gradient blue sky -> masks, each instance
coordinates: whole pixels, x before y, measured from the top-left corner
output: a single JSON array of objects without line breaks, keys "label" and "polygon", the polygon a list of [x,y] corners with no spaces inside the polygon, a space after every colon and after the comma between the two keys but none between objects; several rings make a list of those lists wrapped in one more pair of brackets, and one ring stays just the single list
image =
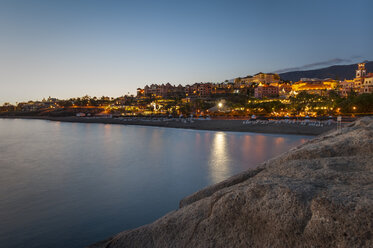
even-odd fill
[{"label": "gradient blue sky", "polygon": [[214,82],[260,72],[271,72],[320,62],[348,64],[373,58],[373,18],[372,13],[373,1],[369,0],[340,1],[324,0],[304,1],[300,0],[286,1],[271,0],[253,1],[202,1],[166,1],[60,0],[0,0],[0,103],[42,99],[49,96],[63,98],[82,96],[86,94],[93,96],[117,96],[136,92],[136,88],[152,83],[161,83],[184,84],[210,81]]}]

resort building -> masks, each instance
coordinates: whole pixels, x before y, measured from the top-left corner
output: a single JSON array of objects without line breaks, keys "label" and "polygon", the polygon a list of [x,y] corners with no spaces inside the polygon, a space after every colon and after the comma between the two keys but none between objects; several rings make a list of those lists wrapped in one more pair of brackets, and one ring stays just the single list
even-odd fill
[{"label": "resort building", "polygon": [[192,85],[186,85],[184,91],[185,89],[185,95],[188,96],[201,96],[203,97],[210,96],[212,92],[212,84],[210,83],[196,83]]},{"label": "resort building", "polygon": [[330,90],[334,90],[336,89],[338,85],[338,81],[331,79],[327,79],[307,78],[301,78],[301,80],[297,82],[292,85],[292,89],[293,91],[298,93],[304,91],[310,94],[313,94],[324,95]]},{"label": "resort building", "polygon": [[179,84],[178,86],[172,85],[169,83],[165,84],[160,84],[162,85],[154,84],[149,85],[151,86],[146,85],[143,89],[138,88],[137,91],[137,96],[156,97],[168,98],[171,97],[183,97],[184,95],[184,88],[183,86]]},{"label": "resort building", "polygon": [[227,83],[219,83],[213,84],[212,90],[212,94],[217,95],[221,95],[230,94],[234,93],[235,87],[234,88],[234,83],[229,83],[229,82]]},{"label": "resort building", "polygon": [[358,69],[356,71],[356,78],[364,78],[366,75],[365,63],[359,63],[358,65]]},{"label": "resort building", "polygon": [[340,83],[340,87],[339,92],[340,96],[347,97],[349,93],[353,91],[354,89],[354,80],[345,80],[341,82]]},{"label": "resort building", "polygon": [[370,73],[366,76],[368,77],[365,77],[359,93],[363,94],[364,93],[373,93],[373,73]]},{"label": "resort building", "polygon": [[340,95],[346,97],[347,97],[350,92],[355,92],[359,94],[368,93],[373,93],[373,73],[367,73],[365,67],[365,63],[359,63],[356,71],[355,78],[351,80],[345,80],[340,83]]},{"label": "resort building", "polygon": [[259,86],[255,88],[254,93],[255,98],[263,98],[278,97],[279,95],[279,87],[266,85],[259,85]]},{"label": "resort building", "polygon": [[235,87],[238,88],[246,87],[250,86],[255,83],[258,84],[266,84],[279,83],[280,81],[280,77],[278,74],[272,73],[263,73],[261,72],[254,75],[255,76],[250,76],[250,75],[243,78],[236,78],[234,81]]}]

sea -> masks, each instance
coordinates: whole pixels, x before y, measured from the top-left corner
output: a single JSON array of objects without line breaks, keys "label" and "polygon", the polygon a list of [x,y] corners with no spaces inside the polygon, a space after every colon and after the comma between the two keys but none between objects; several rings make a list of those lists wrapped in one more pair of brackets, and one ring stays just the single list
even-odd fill
[{"label": "sea", "polygon": [[135,228],[151,222],[171,211],[176,210],[181,199],[207,186],[217,183],[243,171],[257,167],[261,163],[304,143],[313,137],[308,136],[211,131],[105,124],[68,123],[43,120],[13,119],[0,119],[0,247],[25,247],[32,248],[41,247],[66,248],[83,247],[107,238],[127,229]]}]

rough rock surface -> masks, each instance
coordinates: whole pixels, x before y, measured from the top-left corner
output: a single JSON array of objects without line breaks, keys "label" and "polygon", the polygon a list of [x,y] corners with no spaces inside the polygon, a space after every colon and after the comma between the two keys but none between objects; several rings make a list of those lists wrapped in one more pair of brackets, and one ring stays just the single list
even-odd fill
[{"label": "rough rock surface", "polygon": [[343,129],[341,133],[335,131],[316,138],[275,158],[260,165],[257,169],[244,172],[216,185],[211,186],[183,199],[180,203],[180,209],[170,213],[150,224],[120,233],[110,239],[94,245],[91,247],[373,247],[373,118],[363,118]]}]

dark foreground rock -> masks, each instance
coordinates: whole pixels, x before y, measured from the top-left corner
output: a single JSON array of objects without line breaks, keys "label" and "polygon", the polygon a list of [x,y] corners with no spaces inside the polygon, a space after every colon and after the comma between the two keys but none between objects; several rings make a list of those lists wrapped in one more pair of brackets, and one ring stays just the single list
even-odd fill
[{"label": "dark foreground rock", "polygon": [[343,129],[341,133],[333,132],[314,139],[303,145],[264,163],[254,170],[247,171],[218,184],[209,187],[183,199],[180,203],[180,209],[172,212],[152,223],[132,230],[125,231],[91,247],[373,247],[373,118],[364,118]]}]

